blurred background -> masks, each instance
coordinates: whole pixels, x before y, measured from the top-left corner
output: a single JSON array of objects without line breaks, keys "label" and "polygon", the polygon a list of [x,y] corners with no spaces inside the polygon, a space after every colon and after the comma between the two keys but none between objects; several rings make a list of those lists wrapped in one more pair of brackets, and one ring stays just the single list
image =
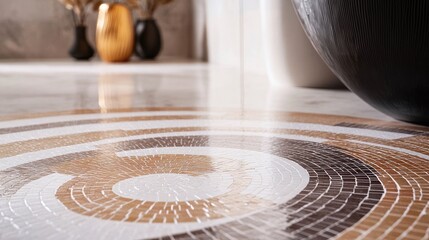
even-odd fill
[{"label": "blurred background", "polygon": [[[31,1],[25,0],[0,0],[0,58],[18,59],[25,58],[69,58],[67,51],[73,40],[74,29],[71,12],[56,0]],[[156,17],[159,23],[164,39],[164,48],[162,52],[162,56],[189,58],[193,58],[193,34],[194,8],[199,6],[198,0],[178,0],[160,8],[156,13]],[[87,35],[92,46],[95,46],[95,30],[97,13],[93,12],[89,16],[87,24],[88,28]]]},{"label": "blurred background", "polygon": [[[97,52],[96,37],[97,11],[88,10],[86,35],[90,44],[95,51],[95,56],[88,61],[75,61],[69,53],[75,38],[75,29],[72,14],[61,2],[75,0],[45,0],[41,1],[15,0],[0,0],[0,94],[9,100],[0,102],[0,108],[9,113],[80,108],[121,108],[141,106],[171,106],[222,107],[321,112],[344,113],[344,109],[332,107],[333,102],[321,100],[321,97],[345,104],[352,102],[363,116],[381,116],[373,111],[367,111],[367,106],[346,91],[306,89],[293,87],[327,87],[338,86],[339,82],[322,61],[307,38],[295,12],[291,0],[174,0],[158,7],[153,17],[157,22],[162,38],[162,48],[155,60],[141,60],[134,54],[129,63],[112,64],[104,62]],[[134,21],[140,18],[133,10]],[[278,87],[292,87],[284,91]],[[153,0],[137,0],[141,3]]]},{"label": "blurred background", "polygon": [[[239,62],[240,31],[239,26],[239,1],[223,0],[176,0],[171,3],[161,7],[156,11],[155,16],[161,29],[163,40],[163,48],[159,56],[163,58],[172,58],[191,59],[225,65],[237,66]],[[23,0],[0,0],[0,59],[48,59],[69,58],[68,50],[73,41],[74,29],[71,12],[56,0],[33,1]],[[246,63],[246,67],[252,71],[263,73],[265,68],[263,58],[259,5],[261,0],[245,0],[244,5],[244,24]],[[87,33],[88,39],[92,46],[95,46],[95,31],[97,12],[89,14],[87,25],[88,29]]]},{"label": "blurred background", "polygon": [[[47,0],[39,1],[17,0],[0,0],[0,95],[9,100],[0,102],[0,107],[4,113],[52,111],[66,109],[91,109],[95,108],[108,109],[153,106],[220,107],[309,112],[365,116],[385,119],[385,115],[375,111],[342,87],[340,82],[327,67],[316,52],[306,35],[290,0],[156,0],[169,2],[158,7],[153,16],[156,21],[162,36],[162,48],[155,59],[141,59],[132,53],[131,62],[121,61],[115,64],[102,58],[96,42],[96,28],[99,12],[88,9],[88,15],[85,23],[87,38],[96,55],[87,61],[75,61],[69,52],[76,37],[72,14],[61,2],[74,0]],[[135,23],[139,19],[134,8],[133,15]],[[155,0],[137,0],[141,3]],[[355,107],[339,107],[338,104]],[[121,0],[127,2],[135,0]]]}]

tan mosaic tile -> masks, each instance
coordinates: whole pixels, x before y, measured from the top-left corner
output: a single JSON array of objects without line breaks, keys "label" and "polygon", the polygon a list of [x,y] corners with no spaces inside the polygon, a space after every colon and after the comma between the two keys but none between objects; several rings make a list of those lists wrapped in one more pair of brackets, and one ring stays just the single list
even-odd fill
[{"label": "tan mosaic tile", "polygon": [[0,238],[25,238],[44,239],[48,236],[56,238],[100,239],[111,234],[127,239],[155,238],[188,239],[326,239],[336,237],[342,239],[392,239],[397,238],[420,239],[429,237],[429,129],[419,126],[345,117],[298,113],[262,112],[241,112],[187,108],[148,108],[108,111],[102,114],[97,110],[91,110],[4,117],[0,121]]}]

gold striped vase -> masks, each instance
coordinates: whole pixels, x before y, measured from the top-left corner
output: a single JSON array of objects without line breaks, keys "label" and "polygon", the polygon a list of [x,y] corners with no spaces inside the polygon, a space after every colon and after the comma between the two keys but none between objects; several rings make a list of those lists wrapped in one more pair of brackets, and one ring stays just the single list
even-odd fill
[{"label": "gold striped vase", "polygon": [[97,21],[96,38],[96,42],[98,53],[102,60],[108,62],[121,62],[128,61],[133,53],[134,47],[134,28],[131,11],[126,6],[120,3],[114,3],[110,4],[104,3],[99,7],[99,13]]}]

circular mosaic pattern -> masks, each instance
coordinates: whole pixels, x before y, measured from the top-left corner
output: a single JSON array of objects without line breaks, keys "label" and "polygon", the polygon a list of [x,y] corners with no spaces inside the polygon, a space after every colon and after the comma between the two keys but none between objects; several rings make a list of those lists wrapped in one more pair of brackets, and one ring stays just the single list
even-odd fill
[{"label": "circular mosaic pattern", "polygon": [[162,108],[158,109],[138,109],[101,113],[85,111],[20,116],[0,119],[0,239],[21,238],[116,239],[166,238],[175,239],[267,239],[336,238],[384,239],[399,238],[420,239],[429,237],[429,132],[427,128],[371,120],[334,116],[297,113],[232,112]]},{"label": "circular mosaic pattern", "polygon": [[137,199],[142,201],[161,202],[190,201],[195,201],[208,198],[216,197],[227,193],[229,187],[233,182],[233,178],[229,175],[218,172],[200,176],[194,176],[186,174],[170,173],[166,173],[150,174],[126,179],[115,184],[112,188],[115,194],[126,198]]}]

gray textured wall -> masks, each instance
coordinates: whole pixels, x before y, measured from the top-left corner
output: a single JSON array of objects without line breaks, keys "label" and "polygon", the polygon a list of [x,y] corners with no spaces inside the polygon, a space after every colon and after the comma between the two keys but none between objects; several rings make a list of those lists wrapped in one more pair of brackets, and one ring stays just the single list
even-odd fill
[{"label": "gray textured wall", "polygon": [[[57,0],[0,0],[0,59],[11,58],[61,58],[68,57],[67,52],[73,40],[73,27],[70,12],[65,9]],[[192,21],[193,17],[193,7],[192,0],[176,0],[172,4],[161,7],[156,14],[164,39],[164,46],[161,56],[188,58],[193,56],[193,25]],[[88,38],[94,47],[96,13],[93,13],[88,22]]]}]

